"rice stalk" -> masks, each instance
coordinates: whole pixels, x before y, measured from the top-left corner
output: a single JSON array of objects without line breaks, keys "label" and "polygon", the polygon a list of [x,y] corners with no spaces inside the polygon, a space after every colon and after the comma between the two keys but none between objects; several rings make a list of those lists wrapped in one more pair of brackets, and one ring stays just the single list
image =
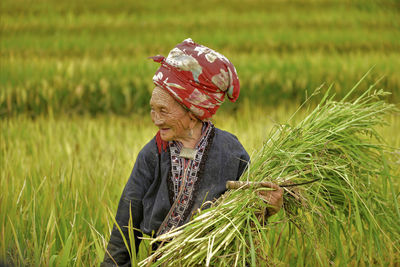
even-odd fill
[{"label": "rice stalk", "polygon": [[[396,165],[391,162],[389,152],[394,150],[387,146],[375,130],[376,126],[385,124],[384,117],[396,111],[396,107],[381,100],[388,94],[371,86],[364,94],[350,102],[346,101],[350,94],[340,101],[334,101],[332,96],[327,92],[318,106],[296,125],[278,125],[274,131],[253,158],[247,172],[242,175],[241,180],[255,182],[270,181],[283,185],[308,183],[300,186],[285,187],[284,208],[276,222],[271,223],[265,222],[264,215],[266,205],[257,195],[258,188],[253,187],[228,191],[208,209],[202,211],[185,225],[153,239],[152,242],[165,242],[153,255],[141,262],[140,266],[152,264],[157,266],[163,263],[172,266],[243,266],[247,265],[256,266],[271,264],[287,259],[285,255],[277,253],[273,254],[272,250],[287,249],[297,252],[296,261],[303,262],[311,256],[319,263],[340,261],[344,258],[357,262],[382,262],[378,252],[383,249],[390,249],[399,252],[398,243],[400,228],[396,222],[398,207],[393,202],[394,196],[383,194],[382,186],[393,180],[391,168]],[[281,224],[287,224],[290,230],[281,230],[275,247],[269,240],[275,234],[271,228]],[[331,242],[338,244],[332,247]],[[311,243],[314,249],[308,248]]]}]

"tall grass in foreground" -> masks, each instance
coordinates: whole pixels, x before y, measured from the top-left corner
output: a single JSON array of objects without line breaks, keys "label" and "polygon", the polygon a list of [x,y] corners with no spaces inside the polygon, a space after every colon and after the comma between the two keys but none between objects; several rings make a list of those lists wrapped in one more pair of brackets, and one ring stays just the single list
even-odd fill
[{"label": "tall grass in foreground", "polygon": [[[131,117],[107,116],[102,115],[97,117],[81,116],[63,116],[55,118],[40,116],[33,120],[27,115],[0,120],[0,260],[12,266],[93,266],[97,266],[103,257],[121,192],[128,178],[137,154],[146,142],[151,139],[156,130],[152,124],[150,118],[133,115]],[[289,224],[276,223],[283,219],[284,213],[271,217],[268,227],[269,253],[284,265],[311,265],[315,260],[313,256],[317,253],[324,255],[327,250],[341,252],[330,256],[329,261],[333,263],[351,262],[355,251],[363,251],[352,242],[357,233],[349,229],[349,235],[344,236],[339,223],[327,238],[327,242],[315,247],[311,239],[302,239],[300,232]],[[291,113],[295,111],[294,105],[274,107],[259,107],[247,101],[236,113],[217,113],[214,119],[215,125],[236,135],[253,158],[253,152],[266,138],[274,123],[286,121]],[[385,117],[391,126],[377,128],[390,145],[400,148],[400,138],[394,134],[400,132],[400,116],[394,114]],[[381,249],[382,257],[387,259],[388,265],[396,259],[398,253],[390,249],[391,244],[385,244],[389,249]],[[302,109],[291,121],[298,122],[309,113]],[[400,189],[399,179],[393,181],[394,191],[398,193]],[[142,247],[138,255],[139,261],[146,255]],[[387,189],[390,197],[390,185]],[[396,172],[400,175],[400,167]]]},{"label": "tall grass in foreground", "polygon": [[[347,102],[350,93],[340,101],[334,101],[327,92],[320,104],[297,125],[281,125],[271,135],[255,155],[247,172],[241,177],[241,181],[272,181],[281,185],[285,185],[284,210],[278,217],[269,222],[265,220],[264,212],[266,205],[257,195],[258,188],[232,190],[226,193],[212,205],[210,209],[202,211],[189,223],[157,238],[152,241],[165,242],[152,256],[141,262],[142,267],[149,264],[158,257],[154,265],[166,263],[170,266],[261,266],[268,264],[290,263],[296,265],[358,265],[363,264],[394,265],[399,263],[400,214],[393,182],[394,177],[392,168],[397,166],[390,161],[392,149],[385,144],[374,128],[385,123],[383,118],[396,110],[394,105],[387,104],[380,98],[388,94],[382,91],[375,91],[372,86],[363,95],[351,102]],[[308,183],[298,186],[290,186],[299,183]]]},{"label": "tall grass in foreground", "polygon": [[130,119],[106,118],[66,118],[62,119],[42,118],[31,120],[24,116],[10,120],[0,122],[1,135],[0,142],[0,262],[5,262],[11,266],[95,266],[102,260],[106,241],[103,236],[108,234],[111,228],[109,210],[115,210],[124,184],[128,178],[137,152],[151,137],[154,131],[150,124],[135,118]]},{"label": "tall grass in foreground", "polygon": [[[41,116],[33,120],[28,115],[0,120],[0,262],[5,262],[10,266],[97,266],[102,261],[120,196],[123,188],[128,179],[136,157],[141,148],[154,136],[156,129],[152,124],[149,114],[143,117],[135,114],[129,117],[109,116],[92,117],[88,116],[61,117]],[[239,111],[242,119],[239,123],[233,114],[218,114],[214,121],[217,126],[236,134],[250,153],[265,137],[265,133],[272,125],[271,120],[284,121],[286,117],[286,107],[273,108],[257,107],[253,105]],[[260,118],[260,113],[269,115]],[[144,255],[140,250],[139,259]]]}]

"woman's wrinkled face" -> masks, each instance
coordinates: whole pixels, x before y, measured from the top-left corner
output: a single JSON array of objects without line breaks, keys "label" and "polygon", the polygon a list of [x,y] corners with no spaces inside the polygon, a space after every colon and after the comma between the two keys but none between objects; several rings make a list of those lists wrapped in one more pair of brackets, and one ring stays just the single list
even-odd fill
[{"label": "woman's wrinkled face", "polygon": [[167,141],[177,140],[178,141],[184,140],[188,135],[190,123],[190,117],[188,112],[167,92],[163,89],[158,86],[154,88],[150,102],[151,110],[151,117],[153,122],[159,129],[162,140]]}]

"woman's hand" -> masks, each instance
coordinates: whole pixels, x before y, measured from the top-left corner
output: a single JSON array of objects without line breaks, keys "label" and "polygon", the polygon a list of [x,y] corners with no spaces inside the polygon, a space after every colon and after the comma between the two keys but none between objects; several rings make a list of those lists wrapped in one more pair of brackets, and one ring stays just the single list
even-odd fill
[{"label": "woman's hand", "polygon": [[271,182],[261,182],[261,186],[262,186],[258,191],[257,193],[260,198],[268,204],[267,210],[268,212],[268,216],[270,216],[276,214],[281,208],[283,204],[283,189],[276,184]]}]

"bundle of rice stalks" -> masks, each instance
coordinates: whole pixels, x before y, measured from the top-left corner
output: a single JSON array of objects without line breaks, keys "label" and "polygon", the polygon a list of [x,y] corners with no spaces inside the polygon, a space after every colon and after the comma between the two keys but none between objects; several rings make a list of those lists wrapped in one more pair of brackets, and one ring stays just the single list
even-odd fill
[{"label": "bundle of rice stalks", "polygon": [[[346,261],[382,262],[378,255],[383,249],[391,249],[395,255],[400,251],[396,241],[400,235],[400,215],[393,187],[390,166],[393,166],[387,156],[391,149],[385,145],[373,127],[384,124],[386,115],[395,111],[396,107],[380,99],[388,93],[375,91],[372,85],[363,95],[350,102],[346,101],[353,90],[340,101],[334,101],[332,96],[327,92],[318,106],[296,126],[286,125],[278,126],[252,160],[251,164],[240,180],[247,182],[271,181],[284,186],[284,210],[270,222],[266,221],[264,214],[266,204],[257,196],[257,188],[251,186],[228,191],[208,209],[202,211],[187,224],[168,233],[155,238],[152,242],[162,242],[161,247],[150,257],[140,263],[142,266],[165,263],[169,266],[263,266],[289,260],[283,254],[292,253],[297,261],[303,256],[301,251],[307,250],[306,256],[313,256],[313,261],[325,265],[335,263],[339,254],[346,254]],[[333,242],[337,246],[329,246]],[[342,244],[349,248],[343,249]]]}]

